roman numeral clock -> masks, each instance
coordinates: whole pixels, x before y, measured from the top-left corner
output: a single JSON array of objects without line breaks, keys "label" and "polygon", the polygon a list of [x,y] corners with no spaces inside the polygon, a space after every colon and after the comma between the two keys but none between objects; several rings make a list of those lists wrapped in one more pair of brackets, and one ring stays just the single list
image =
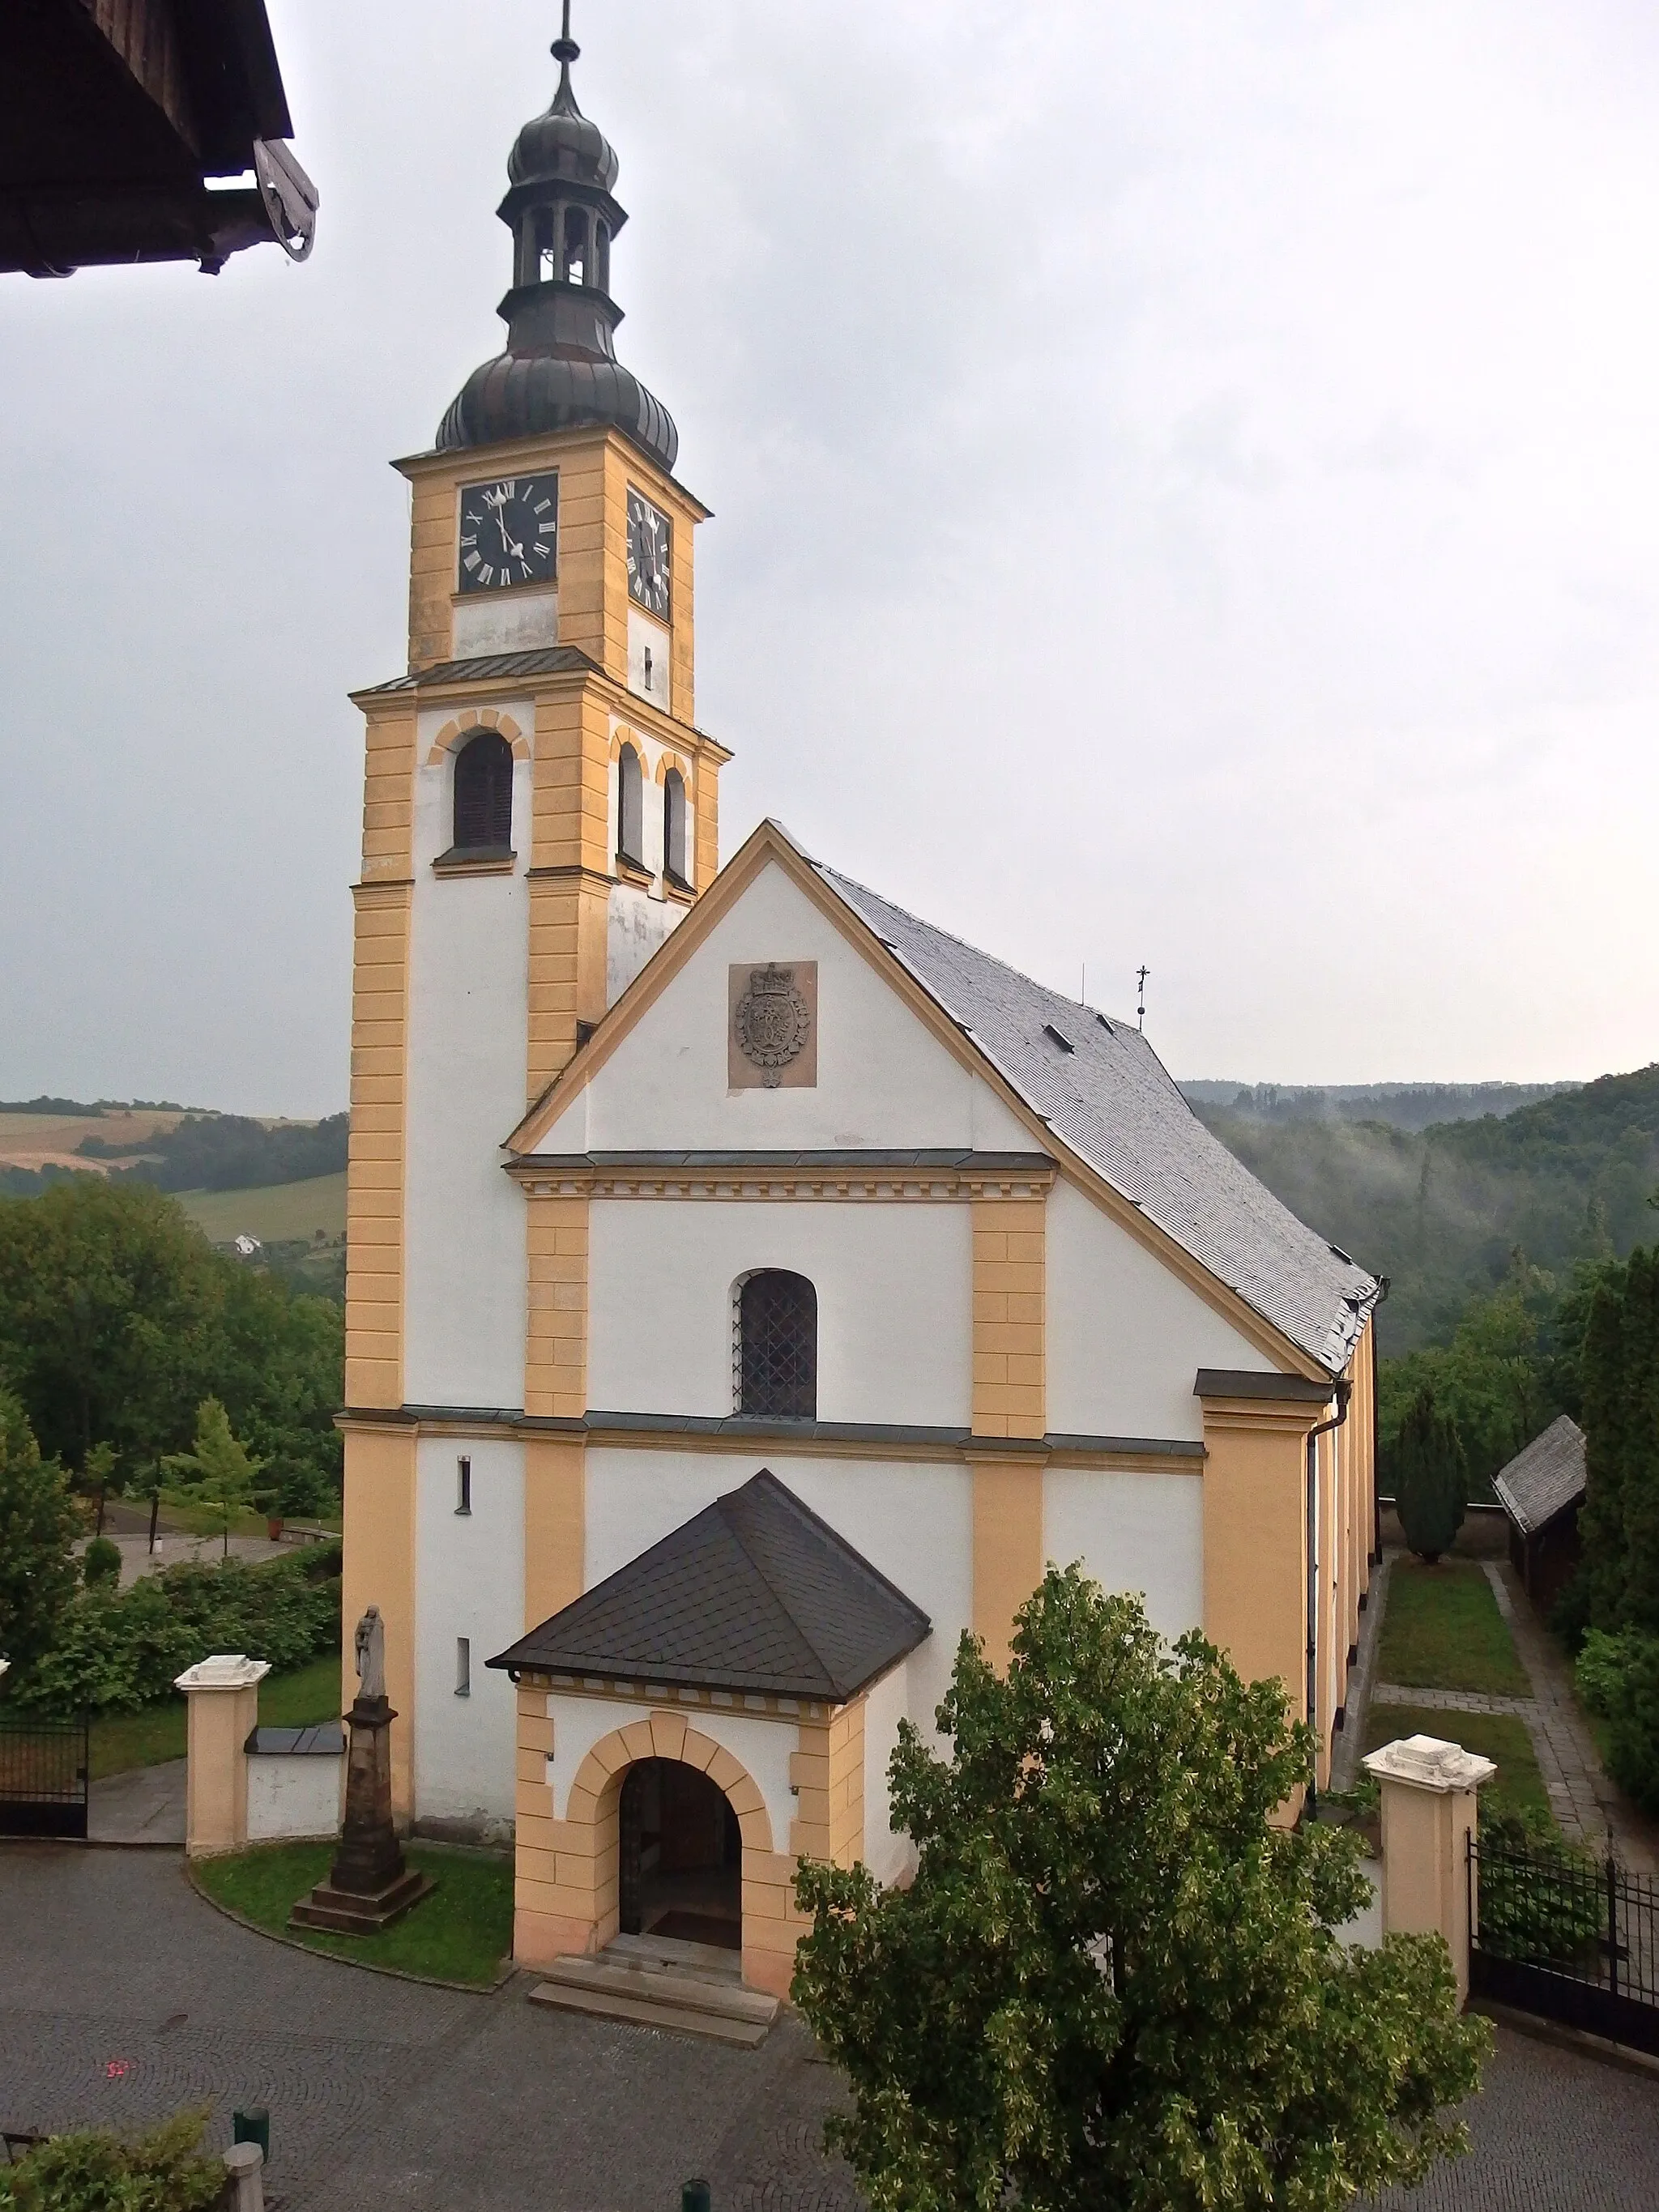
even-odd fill
[{"label": "roman numeral clock", "polygon": [[465,593],[551,580],[556,570],[557,476],[550,473],[504,478],[463,486],[460,495],[459,589]]}]

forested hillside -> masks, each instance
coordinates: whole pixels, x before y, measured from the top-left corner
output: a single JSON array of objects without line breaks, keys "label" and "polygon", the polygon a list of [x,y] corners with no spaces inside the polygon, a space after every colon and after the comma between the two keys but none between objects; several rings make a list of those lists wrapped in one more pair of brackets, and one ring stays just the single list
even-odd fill
[{"label": "forested hillside", "polygon": [[1194,1100],[1194,1109],[1219,1138],[1297,1213],[1368,1267],[1391,1278],[1391,1294],[1381,1316],[1379,1343],[1390,1354],[1448,1341],[1470,1302],[1505,1280],[1515,1253],[1565,1283],[1577,1262],[1621,1256],[1659,1233],[1659,1218],[1647,1203],[1659,1184],[1659,1064],[1544,1097],[1506,1115],[1440,1123],[1420,1132],[1322,1116],[1267,1117]]}]

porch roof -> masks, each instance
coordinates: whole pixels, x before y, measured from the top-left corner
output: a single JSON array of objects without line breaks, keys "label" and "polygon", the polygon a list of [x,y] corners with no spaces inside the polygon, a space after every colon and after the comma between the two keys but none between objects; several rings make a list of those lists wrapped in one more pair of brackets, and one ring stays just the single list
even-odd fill
[{"label": "porch roof", "polygon": [[1583,1496],[1586,1486],[1586,1437],[1571,1417],[1563,1414],[1522,1449],[1494,1477],[1494,1489],[1514,1524],[1524,1535],[1536,1532]]},{"label": "porch roof", "polygon": [[889,1669],[932,1632],[927,1615],[764,1468],[738,1489],[723,1496],[487,1663],[495,1668],[660,1683],[699,1690],[762,1693],[843,1704]]}]

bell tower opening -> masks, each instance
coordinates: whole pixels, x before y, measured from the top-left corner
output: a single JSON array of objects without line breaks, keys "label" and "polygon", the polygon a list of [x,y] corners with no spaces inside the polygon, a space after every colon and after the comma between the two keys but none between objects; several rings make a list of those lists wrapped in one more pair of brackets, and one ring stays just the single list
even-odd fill
[{"label": "bell tower opening", "polygon": [[669,1759],[646,1759],[629,1768],[622,1783],[618,1812],[618,1893],[620,1932],[708,1945],[732,1950],[741,1950],[741,1831],[737,1815],[720,1788],[696,1768]]}]

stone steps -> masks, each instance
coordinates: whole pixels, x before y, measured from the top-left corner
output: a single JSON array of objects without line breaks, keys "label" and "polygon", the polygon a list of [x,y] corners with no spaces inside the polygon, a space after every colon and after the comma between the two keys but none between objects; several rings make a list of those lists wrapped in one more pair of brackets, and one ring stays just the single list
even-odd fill
[{"label": "stone steps", "polygon": [[682,1962],[666,1966],[659,1957],[607,1952],[597,1957],[574,1955],[556,1961],[528,2001],[595,2016],[711,2039],[747,2048],[757,2047],[769,2033],[780,2008],[777,1999],[745,1989],[732,1977],[710,1978],[691,1972]]}]

